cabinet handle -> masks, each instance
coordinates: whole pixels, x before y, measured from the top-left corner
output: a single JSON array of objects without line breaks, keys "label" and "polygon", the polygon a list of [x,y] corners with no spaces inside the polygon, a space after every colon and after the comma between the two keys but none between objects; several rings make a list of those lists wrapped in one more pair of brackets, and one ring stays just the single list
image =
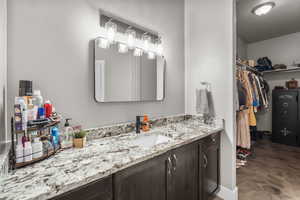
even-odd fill
[{"label": "cabinet handle", "polygon": [[206,155],[205,153],[203,157],[204,159],[204,168],[207,168],[208,160]]},{"label": "cabinet handle", "polygon": [[173,166],[173,171],[176,171],[177,163],[177,157],[174,153],[172,156],[172,157],[174,161]]},{"label": "cabinet handle", "polygon": [[171,168],[172,164],[171,159],[172,158],[168,157],[167,162],[167,173],[170,174],[171,174]]},{"label": "cabinet handle", "polygon": [[213,143],[217,142],[216,141],[216,138],[214,137],[211,138]]}]

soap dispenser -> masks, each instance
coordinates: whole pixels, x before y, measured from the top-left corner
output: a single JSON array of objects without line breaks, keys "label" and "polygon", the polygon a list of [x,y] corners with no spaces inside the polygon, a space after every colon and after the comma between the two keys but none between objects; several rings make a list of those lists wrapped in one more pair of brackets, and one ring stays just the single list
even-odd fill
[{"label": "soap dispenser", "polygon": [[64,150],[65,149],[73,147],[74,131],[72,127],[70,126],[69,122],[71,119],[72,118],[67,118],[65,122],[64,129],[63,127],[63,132],[61,136],[61,146]]}]

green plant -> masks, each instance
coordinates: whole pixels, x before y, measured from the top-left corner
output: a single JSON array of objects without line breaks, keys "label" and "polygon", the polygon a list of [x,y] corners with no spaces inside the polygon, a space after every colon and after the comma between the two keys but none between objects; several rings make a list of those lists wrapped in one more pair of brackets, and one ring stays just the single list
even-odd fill
[{"label": "green plant", "polygon": [[86,131],[81,130],[81,131],[75,133],[74,137],[77,138],[84,138],[86,135]]}]

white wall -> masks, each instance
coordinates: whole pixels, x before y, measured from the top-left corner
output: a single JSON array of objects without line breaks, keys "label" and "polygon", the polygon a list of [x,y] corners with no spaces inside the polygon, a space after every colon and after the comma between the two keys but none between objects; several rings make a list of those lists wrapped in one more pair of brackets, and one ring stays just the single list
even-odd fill
[{"label": "white wall", "polygon": [[240,58],[244,60],[247,60],[247,44],[241,37],[237,37],[237,54],[238,58]]},{"label": "white wall", "polygon": [[283,64],[290,65],[294,62],[292,61],[298,61],[296,62],[300,63],[300,32],[292,34],[291,34],[267,40],[254,43],[248,44],[247,50],[248,58],[251,59],[256,60],[261,57],[267,56],[268,57],[272,60],[273,64]]},{"label": "white wall", "polygon": [[[100,126],[106,124],[135,120],[135,116],[146,112],[151,116],[167,115],[184,113],[184,1],[180,0],[75,0],[8,0],[8,60],[9,68],[8,73],[9,101],[13,103],[13,97],[18,94],[18,80],[23,79],[33,80],[34,87],[42,90],[42,95],[53,101],[57,111],[67,117],[71,117],[86,128]],[[157,31],[162,34],[164,45],[164,52],[167,64],[166,69],[166,99],[162,102],[120,103],[96,103],[94,99],[94,68],[93,41],[99,30],[99,8],[107,11],[133,22]],[[12,114],[12,103],[9,103],[9,107]]]},{"label": "white wall", "polygon": [[[272,60],[273,64],[282,64],[291,65],[295,61],[296,63],[300,63],[300,32],[298,33],[291,34],[255,43],[248,44],[247,52],[249,59],[253,59],[256,60],[261,57],[268,56]],[[271,90],[276,86],[285,86],[285,82],[290,79],[294,78],[300,82],[300,72],[294,73],[280,73],[266,74],[264,77],[270,85]],[[272,131],[272,111],[270,108],[270,112],[266,111],[267,112],[258,112],[258,129],[261,130]]]},{"label": "white wall", "polygon": [[200,87],[200,81],[206,81],[212,83],[212,91],[215,104],[216,114],[220,117],[225,119],[225,132],[222,136],[221,163],[221,185],[234,195],[236,187],[235,152],[235,131],[234,124],[235,114],[233,104],[233,90],[234,74],[233,63],[235,55],[233,53],[234,46],[233,35],[233,0],[220,1],[218,0],[187,0],[186,3],[186,106],[186,112],[196,114],[196,88]]},{"label": "white wall", "polygon": [[7,27],[7,18],[6,14],[7,4],[7,0],[0,0],[0,143],[4,142],[6,139],[5,121],[6,113],[5,107],[6,101],[6,75],[7,69],[6,56],[7,58],[6,52],[7,40],[6,42],[7,33],[6,35]]}]

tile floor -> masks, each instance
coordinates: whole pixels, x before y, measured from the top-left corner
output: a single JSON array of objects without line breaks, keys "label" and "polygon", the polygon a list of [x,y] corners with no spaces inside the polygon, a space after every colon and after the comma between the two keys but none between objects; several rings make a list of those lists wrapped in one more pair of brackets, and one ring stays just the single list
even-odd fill
[{"label": "tile floor", "polygon": [[237,169],[237,183],[239,190],[239,200],[300,200],[300,147],[294,147],[278,144],[271,143],[270,140],[264,140],[259,141],[255,145],[255,157],[250,159],[249,160],[246,167]]}]

